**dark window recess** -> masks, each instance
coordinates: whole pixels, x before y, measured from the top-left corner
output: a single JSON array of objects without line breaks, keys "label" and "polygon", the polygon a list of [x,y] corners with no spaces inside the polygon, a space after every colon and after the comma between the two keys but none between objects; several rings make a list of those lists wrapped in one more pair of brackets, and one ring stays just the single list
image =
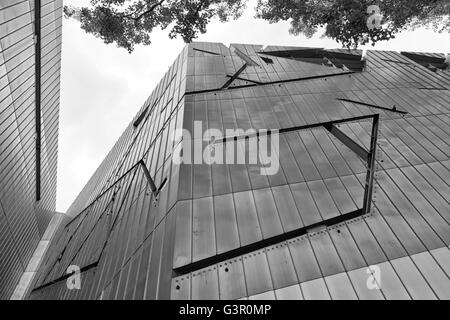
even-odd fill
[{"label": "dark window recess", "polygon": [[[321,127],[326,129],[345,145],[353,151],[366,162],[367,166],[366,178],[364,190],[364,198],[362,208],[313,224],[297,229],[238,248],[210,257],[195,262],[178,268],[173,269],[174,275],[179,276],[193,272],[239,256],[245,255],[257,250],[286,241],[313,232],[356,218],[369,213],[371,208],[373,185],[375,169],[375,157],[378,133],[379,115],[375,114],[373,115],[356,117],[321,123],[310,124],[303,126],[280,129],[279,134],[290,132]],[[372,119],[372,127],[369,151],[368,152],[335,126],[341,123]],[[229,137],[219,140],[218,143],[228,141],[232,139],[248,139],[248,135],[234,137]]]},{"label": "dark window recess", "polygon": [[146,107],[139,116],[134,122],[133,125],[134,127],[138,127],[143,120],[144,120],[149,108],[150,107]]},{"label": "dark window recess", "polygon": [[401,52],[402,55],[425,67],[430,70],[434,72],[436,72],[439,70],[445,70],[449,68],[449,64],[446,61],[445,57],[439,57],[431,56],[423,54],[408,52]]},{"label": "dark window recess", "polygon": [[176,78],[177,74],[174,74],[173,76],[167,85],[164,90],[154,102],[151,107],[150,112],[153,112],[154,108],[157,106],[160,101],[164,96],[166,92],[167,91],[174,80]]},{"label": "dark window recess", "polygon": [[326,50],[319,48],[308,48],[306,49],[301,49],[278,51],[270,51],[258,52],[268,55],[300,61],[344,69],[347,69],[353,71],[363,71],[365,67],[365,61],[362,60],[362,55],[352,52],[338,52]]},{"label": "dark window recess", "polygon": [[448,88],[440,87],[420,87],[417,89],[422,90],[449,90]]},{"label": "dark window recess", "polygon": [[221,54],[217,53],[206,50],[195,48],[192,49],[195,51],[205,53],[218,56],[219,55]]},{"label": "dark window recess", "polygon": [[260,56],[261,59],[267,64],[272,64],[275,62],[271,59],[266,57]]}]

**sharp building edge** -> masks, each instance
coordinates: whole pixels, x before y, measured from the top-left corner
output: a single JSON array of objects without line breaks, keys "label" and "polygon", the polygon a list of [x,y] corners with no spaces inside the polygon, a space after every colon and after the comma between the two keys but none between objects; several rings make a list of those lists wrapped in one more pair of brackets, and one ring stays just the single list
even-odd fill
[{"label": "sharp building edge", "polygon": [[[450,299],[450,204],[447,197],[450,192],[450,76],[444,54],[368,51],[363,60],[361,51],[333,50],[316,48],[246,45],[197,42],[187,45],[146,101],[67,212],[72,219],[57,231],[42,261],[28,299],[414,299]],[[280,167],[274,175],[261,175],[261,166],[252,164],[193,164],[174,161],[180,154],[198,154],[196,138],[172,139],[176,128],[195,133],[201,120],[200,132],[212,129],[272,130],[271,139],[279,138],[279,149],[275,151]],[[260,140],[262,136],[241,133],[216,142],[215,151],[226,145],[247,160],[252,154],[245,154],[247,141]],[[80,287],[70,286],[75,275],[80,277]],[[81,273],[66,273],[75,266]],[[210,142],[204,140],[200,150]]]},{"label": "sharp building edge", "polygon": [[62,0],[2,0],[0,4],[0,299],[9,299],[27,268],[54,214],[56,202],[56,186],[58,135],[61,51]]}]

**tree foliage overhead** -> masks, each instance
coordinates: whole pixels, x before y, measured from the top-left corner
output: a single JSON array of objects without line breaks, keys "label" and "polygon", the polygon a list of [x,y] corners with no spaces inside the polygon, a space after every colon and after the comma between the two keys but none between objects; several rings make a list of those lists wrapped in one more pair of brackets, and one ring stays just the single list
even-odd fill
[{"label": "tree foliage overhead", "polygon": [[[256,17],[273,23],[281,21],[291,21],[291,34],[304,34],[310,37],[323,27],[325,31],[324,36],[332,38],[346,47],[356,47],[360,44],[372,43],[393,38],[401,30],[430,25],[437,32],[450,32],[450,0],[257,0]],[[158,27],[162,29],[170,28],[169,37],[181,36],[185,42],[190,42],[197,37],[199,33],[205,33],[207,25],[211,20],[216,18],[223,22],[240,17],[248,0],[91,0],[91,6],[80,8],[64,7],[65,17],[75,17],[81,22],[81,28],[108,43],[115,43],[131,52],[136,44],[149,45],[151,32]],[[369,28],[368,24],[374,16],[367,8],[372,5],[377,5],[381,11],[382,18],[377,28]]]},{"label": "tree foliage overhead", "polygon": [[[257,17],[273,22],[287,20],[291,21],[290,33],[295,34],[302,33],[309,37],[315,34],[321,26],[325,28],[324,36],[334,39],[346,47],[356,47],[360,44],[372,43],[393,38],[402,30],[415,27],[432,25],[437,32],[450,32],[449,24],[450,4],[449,0],[258,0]],[[382,18],[379,27],[369,28],[367,23],[373,23],[372,19],[375,12],[367,11],[370,5],[375,5],[379,7]]]},{"label": "tree foliage overhead", "polygon": [[91,6],[82,8],[64,7],[64,13],[66,17],[75,17],[81,22],[81,28],[108,43],[116,42],[117,46],[125,48],[131,53],[136,44],[150,45],[150,35],[156,27],[163,29],[171,27],[169,37],[173,38],[180,35],[185,42],[190,42],[201,33],[205,33],[207,25],[212,18],[217,18],[224,23],[231,18],[236,19],[241,15],[245,6],[245,0],[91,0]]}]

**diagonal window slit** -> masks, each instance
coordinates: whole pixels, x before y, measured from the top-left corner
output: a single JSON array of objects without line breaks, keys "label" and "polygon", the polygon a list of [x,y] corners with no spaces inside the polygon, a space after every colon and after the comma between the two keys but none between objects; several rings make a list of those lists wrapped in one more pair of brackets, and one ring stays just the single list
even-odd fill
[{"label": "diagonal window slit", "polygon": [[388,111],[401,114],[408,114],[408,112],[400,110],[399,111],[395,105],[391,108],[384,107],[376,105],[363,102],[349,99],[343,98],[337,98],[337,100],[361,105],[377,109]]},{"label": "diagonal window slit", "polygon": [[[46,283],[40,286],[35,288],[31,291],[32,293],[41,290],[58,283],[66,280],[74,274],[72,273],[68,273],[56,279]],[[80,268],[80,276],[81,276],[88,271],[94,269],[98,266],[99,262],[100,261],[97,261],[93,263],[84,267]]]},{"label": "diagonal window slit", "polygon": [[[264,84],[261,82],[245,78],[239,77],[238,77],[235,79],[248,82],[253,83],[259,85]],[[229,77],[229,78],[233,77],[232,75],[228,75],[225,77]]]},{"label": "diagonal window slit", "polygon": [[226,89],[234,82],[247,67],[247,63],[244,63],[244,64],[240,69],[236,71],[234,75],[230,77],[230,78],[221,88],[221,90]]},{"label": "diagonal window slit", "polygon": [[333,124],[329,124],[324,126],[329,132],[339,140],[346,146],[354,152],[365,161],[368,161],[368,157],[369,155],[367,151],[357,143],[340,130],[334,125]]},{"label": "diagonal window slit", "polygon": [[267,64],[272,64],[275,62],[271,59],[266,57],[260,56],[261,59]]},{"label": "diagonal window slit", "polygon": [[[125,197],[122,199],[117,211],[120,212],[127,199],[128,193],[138,170],[142,170],[147,181],[154,196],[154,201],[156,201],[159,194],[167,183],[168,179],[164,178],[159,187],[156,187],[155,183],[150,173],[143,160],[140,160],[117,181],[114,185],[109,188],[94,201],[95,202],[98,200],[116,184],[130,174],[134,174],[132,179],[128,186],[128,190]],[[76,250],[73,250],[71,256],[66,259],[66,264],[71,264],[85,246],[90,237],[95,231],[97,226],[100,222],[108,213],[108,205],[98,218],[91,229],[83,238],[83,240]],[[117,214],[111,224],[108,231],[109,233],[107,238],[100,250],[97,256],[97,260],[85,266],[81,267],[81,272],[84,272],[96,267],[100,261],[100,260],[107,245],[111,238],[109,236],[119,221],[119,214]],[[71,274],[65,274],[53,280],[49,281],[34,289],[33,292],[55,284],[68,278]],[[71,243],[70,239],[76,234],[78,227],[66,244],[55,263],[59,263],[62,258],[66,256],[65,252],[68,245]],[[48,270],[51,272],[54,266]],[[80,222],[79,226],[81,226]]]},{"label": "diagonal window slit", "polygon": [[217,53],[206,50],[195,48],[192,49],[195,51],[205,53],[218,56],[221,54]]},{"label": "diagonal window slit", "polygon": [[448,90],[446,91],[450,90],[448,88],[440,87],[420,87],[416,89],[423,90],[438,90],[442,91],[443,90]]},{"label": "diagonal window slit", "polygon": [[144,119],[149,109],[149,107],[146,107],[135,121],[134,121],[133,125],[136,129]]},{"label": "diagonal window slit", "polygon": [[174,277],[181,276],[216,264],[248,254],[252,252],[296,238],[315,231],[320,228],[324,228],[329,227],[354,219],[363,215],[363,209],[357,209],[357,210],[322,221],[315,224],[303,227],[269,238],[229,251],[210,257],[173,269]]},{"label": "diagonal window slit", "polygon": [[[248,88],[263,85],[273,85],[287,83],[302,81],[312,80],[317,79],[328,78],[341,76],[354,74],[354,71],[347,71],[343,72],[327,74],[311,76],[281,80],[275,81],[265,82],[258,84],[251,84],[229,87],[229,86],[233,81],[239,77],[239,73],[231,82],[230,80],[223,86],[219,88],[215,89],[207,89],[203,90],[189,91],[185,93],[186,96],[198,94],[217,92],[226,89],[230,90],[235,89],[235,90],[240,89]],[[243,69],[240,73],[242,73]]]}]

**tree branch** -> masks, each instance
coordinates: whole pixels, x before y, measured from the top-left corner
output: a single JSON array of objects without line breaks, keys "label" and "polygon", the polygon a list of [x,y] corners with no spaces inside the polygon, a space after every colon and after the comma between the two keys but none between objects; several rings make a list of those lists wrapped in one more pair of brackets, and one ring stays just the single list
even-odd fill
[{"label": "tree branch", "polygon": [[153,5],[147,10],[143,12],[139,15],[137,17],[133,17],[130,13],[130,15],[126,15],[123,17],[128,18],[138,21],[139,20],[146,15],[152,12],[158,7],[162,5],[165,0],[161,0]]}]

